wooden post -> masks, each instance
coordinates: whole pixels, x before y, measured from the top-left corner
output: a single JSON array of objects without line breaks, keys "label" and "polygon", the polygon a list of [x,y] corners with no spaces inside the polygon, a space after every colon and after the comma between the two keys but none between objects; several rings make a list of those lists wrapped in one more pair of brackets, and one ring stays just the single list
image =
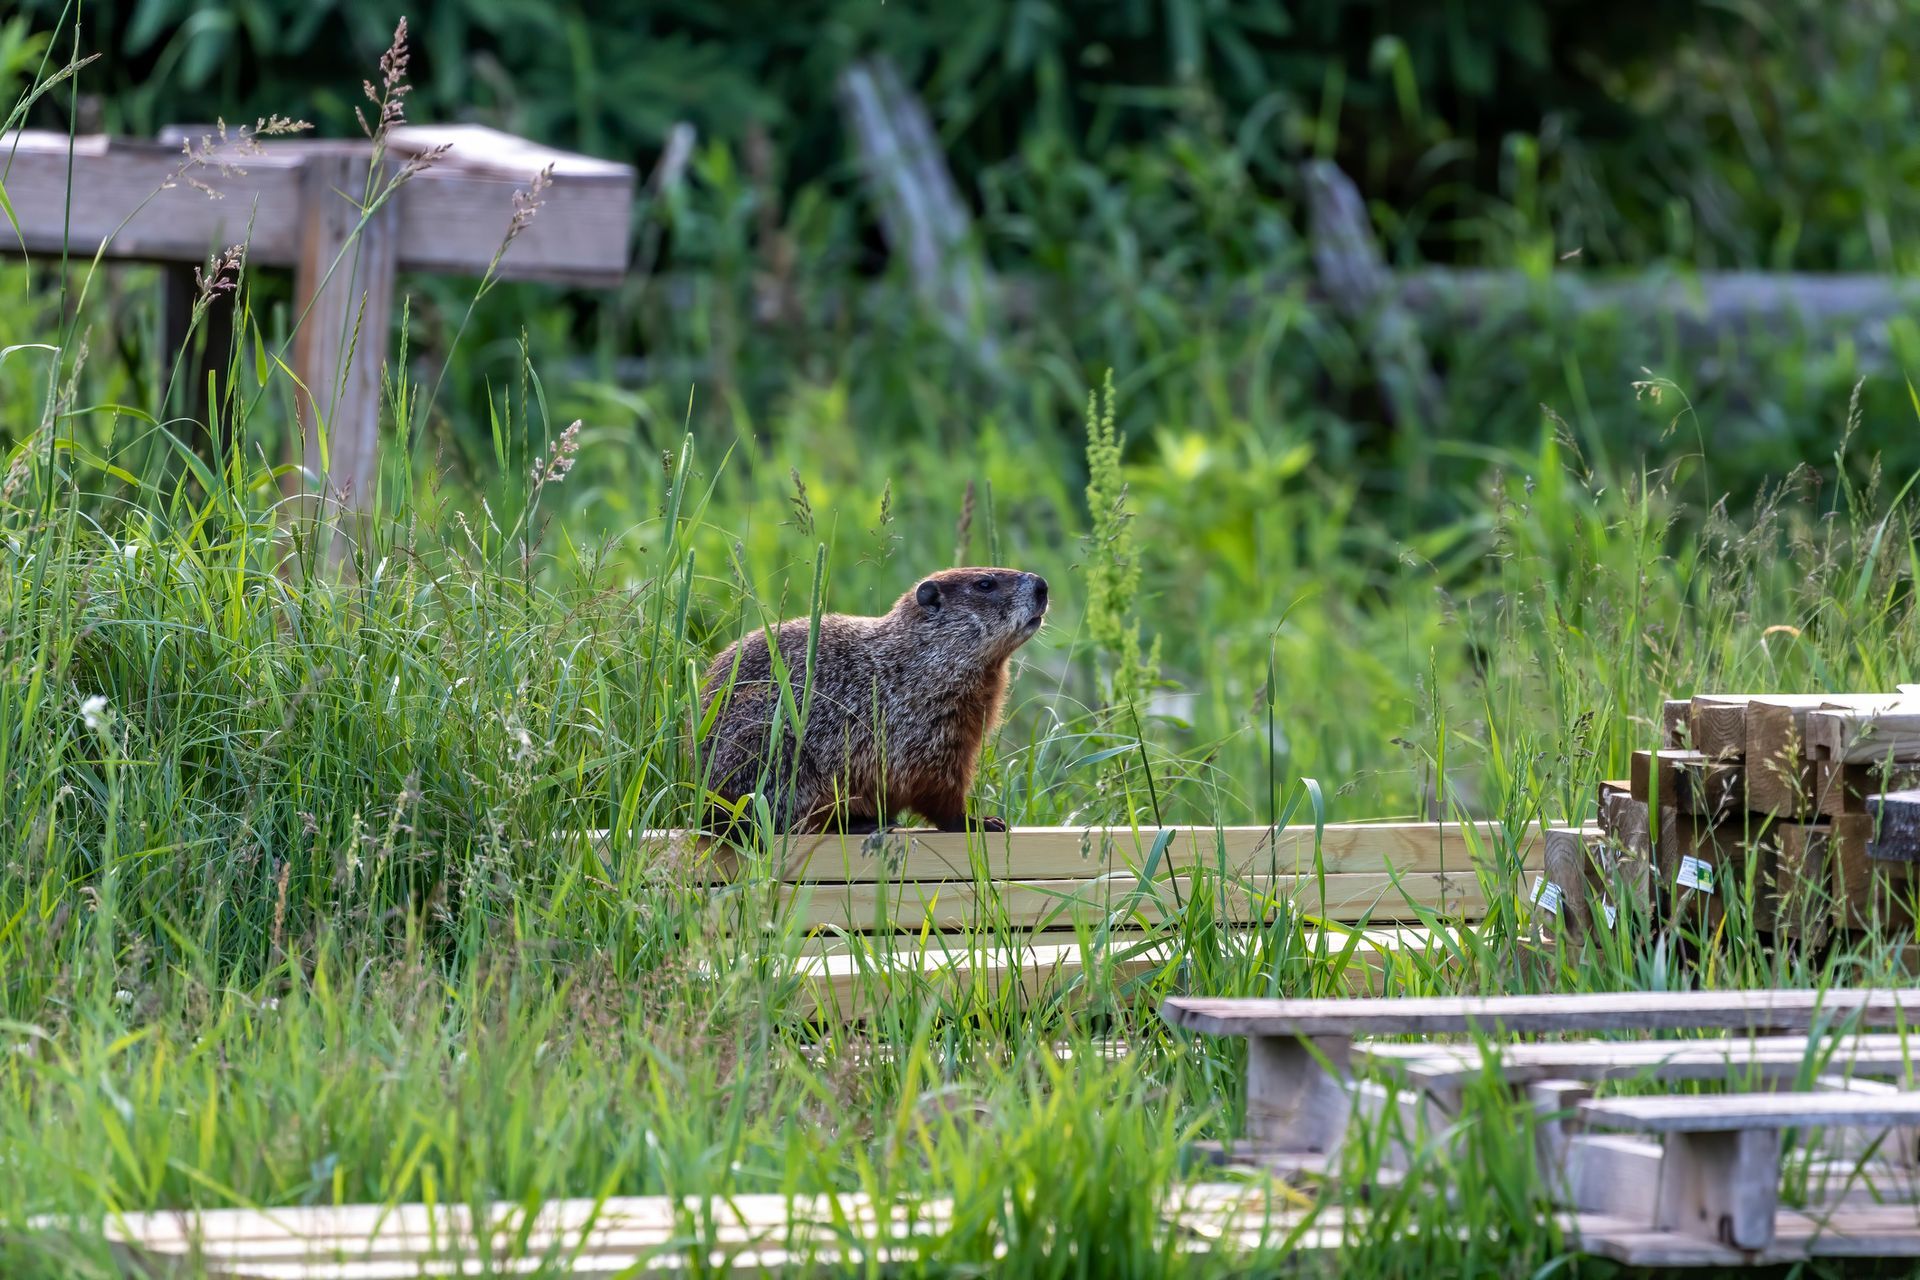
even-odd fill
[{"label": "wooden post", "polygon": [[1780,1171],[1780,1134],[1777,1128],[1702,1132],[1674,1131],[1667,1136],[1656,1205],[1655,1227],[1749,1251],[1765,1249],[1773,1240]]},{"label": "wooden post", "polygon": [[1303,1039],[1291,1036],[1250,1037],[1248,1051],[1247,1128],[1249,1138],[1294,1150],[1324,1153],[1334,1151],[1342,1137],[1353,1105],[1345,1084],[1315,1057],[1315,1048],[1335,1072],[1346,1073],[1352,1043],[1348,1037],[1314,1037],[1312,1049]]},{"label": "wooden post", "polygon": [[299,398],[305,465],[320,495],[362,509],[372,504],[378,477],[378,433],[382,371],[388,351],[398,247],[396,203],[390,199],[362,220],[369,173],[369,151],[362,143],[309,150],[302,166],[303,219],[295,279],[295,336],[292,367],[307,390]]}]

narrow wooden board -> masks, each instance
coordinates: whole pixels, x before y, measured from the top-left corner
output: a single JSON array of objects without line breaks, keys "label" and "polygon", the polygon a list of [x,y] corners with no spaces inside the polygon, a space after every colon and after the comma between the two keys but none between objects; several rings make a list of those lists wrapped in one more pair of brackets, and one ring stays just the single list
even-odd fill
[{"label": "narrow wooden board", "polygon": [[1823,991],[1784,989],[1634,993],[1586,993],[1534,996],[1313,1000],[1170,998],[1162,1003],[1162,1016],[1173,1026],[1213,1035],[1250,1036],[1453,1034],[1476,1031],[1516,1034],[1634,1030],[1665,1031],[1719,1029],[1752,1032],[1805,1032],[1817,1021],[1860,1026],[1901,1026],[1920,1023],[1920,989],[1835,989]]},{"label": "narrow wooden board", "polygon": [[1747,805],[1753,811],[1796,819],[1813,812],[1815,784],[1813,763],[1806,749],[1805,730],[1808,715],[1815,710],[1876,711],[1895,706],[1905,699],[1901,694],[1827,694],[1802,696],[1768,695],[1750,700],[1747,710],[1747,742],[1745,750]]},{"label": "narrow wooden board", "polygon": [[1920,1065],[1920,1034],[1853,1034],[1824,1041],[1804,1035],[1622,1041],[1589,1040],[1505,1043],[1482,1050],[1475,1046],[1358,1041],[1352,1051],[1355,1058],[1395,1065],[1434,1089],[1457,1087],[1496,1069],[1509,1083],[1520,1084],[1543,1079],[1685,1081],[1756,1079],[1791,1079],[1809,1067],[1824,1073],[1911,1079]]},{"label": "narrow wooden board", "polygon": [[1500,823],[1391,822],[1261,827],[1181,827],[1137,828],[1020,827],[1004,833],[901,830],[869,836],[795,835],[770,854],[746,854],[695,831],[637,832],[631,841],[610,841],[604,832],[587,837],[603,847],[684,863],[696,883],[718,884],[744,878],[830,883],[1020,879],[1086,879],[1144,871],[1159,852],[1156,872],[1161,876],[1200,867],[1234,876],[1311,874],[1468,873],[1477,865],[1539,868],[1544,846],[1537,826],[1509,835]]},{"label": "narrow wooden board", "polygon": [[1250,876],[1226,882],[1183,876],[1144,881],[1125,873],[1097,879],[1018,880],[779,885],[775,891],[784,922],[808,929],[829,927],[863,932],[922,931],[1066,930],[1093,927],[1109,919],[1121,928],[1157,925],[1180,918],[1201,884],[1214,896],[1209,909],[1217,922],[1248,926],[1273,919],[1283,910],[1344,923],[1421,920],[1423,912],[1478,920],[1487,913],[1488,899],[1479,878],[1469,871],[1458,874],[1339,874],[1324,876]]},{"label": "narrow wooden board", "polygon": [[[19,227],[19,239],[0,218],[0,249],[57,254],[64,244],[84,259],[103,247],[107,258],[201,263],[220,246],[245,242],[251,264],[284,267],[297,263],[304,201],[300,172],[310,142],[271,139],[252,152],[229,144],[204,164],[189,166],[178,145],[88,135],[70,140],[66,133],[29,130],[0,134],[0,154],[7,155],[6,191]],[[536,172],[558,152],[512,153],[470,131],[453,138],[444,126],[427,128],[401,151],[449,139],[455,147],[444,162],[420,170],[395,192],[399,268],[478,276],[492,263],[497,277],[604,286],[624,278],[635,178],[632,168],[577,156],[557,164],[540,208],[502,254],[517,192],[527,191]],[[516,154],[525,164],[517,174],[510,167]]]},{"label": "narrow wooden board", "polygon": [[1813,1093],[1787,1092],[1651,1097],[1616,1097],[1582,1102],[1579,1115],[1594,1126],[1649,1132],[1681,1132],[1696,1133],[1808,1126],[1891,1126],[1920,1122],[1920,1092],[1862,1094],[1847,1092]]}]

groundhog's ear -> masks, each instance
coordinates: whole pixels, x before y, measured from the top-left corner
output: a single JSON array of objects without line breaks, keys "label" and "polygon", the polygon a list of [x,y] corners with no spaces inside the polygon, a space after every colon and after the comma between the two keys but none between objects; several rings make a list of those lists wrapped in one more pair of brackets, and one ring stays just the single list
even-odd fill
[{"label": "groundhog's ear", "polygon": [[922,606],[929,609],[938,607],[941,599],[941,591],[939,586],[936,582],[929,580],[921,583],[916,591],[916,600]]}]

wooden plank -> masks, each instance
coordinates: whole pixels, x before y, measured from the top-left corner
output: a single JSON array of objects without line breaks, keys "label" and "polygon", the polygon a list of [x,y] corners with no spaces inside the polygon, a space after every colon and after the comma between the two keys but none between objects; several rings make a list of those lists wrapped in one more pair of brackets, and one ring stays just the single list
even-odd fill
[{"label": "wooden plank", "polygon": [[1747,736],[1746,717],[1749,697],[1742,695],[1703,695],[1692,698],[1690,710],[1692,748],[1714,762],[1741,758],[1745,752]]},{"label": "wooden plank", "polygon": [[[297,400],[307,471],[321,494],[363,509],[371,506],[377,485],[382,374],[388,351],[396,266],[396,213],[390,203],[362,213],[369,179],[369,158],[361,147],[308,151],[301,175],[304,202],[300,259],[295,274],[293,369],[304,387]],[[345,548],[344,537],[334,543],[336,555]]]},{"label": "wooden plank", "polygon": [[1126,828],[1020,827],[1005,833],[945,833],[924,829],[895,831],[874,836],[794,835],[772,852],[746,854],[693,831],[644,831],[627,841],[596,833],[588,837],[605,850],[676,860],[703,884],[719,884],[746,877],[820,883],[966,880],[973,878],[1040,879],[1092,878],[1144,870],[1162,839],[1159,875],[1204,868],[1234,876],[1311,874],[1466,873],[1478,865],[1508,866],[1515,872],[1542,866],[1544,844],[1538,827],[1509,836],[1500,823],[1398,822],[1307,824],[1279,828],[1190,826]]},{"label": "wooden plank", "polygon": [[1432,1089],[1454,1089],[1495,1070],[1509,1083],[1518,1085],[1541,1079],[1682,1081],[1791,1080],[1810,1070],[1915,1081],[1915,1063],[1920,1060],[1920,1038],[1887,1032],[1812,1039],[1805,1035],[1738,1037],[1720,1039],[1588,1040],[1504,1043],[1490,1046],[1355,1042],[1354,1060],[1404,1070]]},{"label": "wooden plank", "polygon": [[1337,874],[1324,876],[1252,876],[1226,881],[1182,876],[1145,882],[1125,873],[1097,879],[1018,880],[777,885],[780,920],[807,929],[830,927],[859,931],[1064,930],[1097,926],[1106,919],[1126,929],[1178,920],[1202,883],[1213,896],[1210,908],[1216,921],[1245,925],[1269,921],[1284,911],[1343,922],[1421,920],[1423,912],[1477,919],[1485,915],[1489,904],[1479,879],[1471,874]]},{"label": "wooden plank", "polygon": [[1871,764],[1887,761],[1910,763],[1920,759],[1920,709],[1912,709],[1913,703],[1902,703],[1898,709],[1875,711],[1813,711],[1808,714],[1805,734],[1807,745],[1815,759],[1844,764]]},{"label": "wooden plank", "polygon": [[1664,701],[1662,713],[1662,734],[1661,745],[1663,749],[1692,749],[1691,716],[1691,699],[1669,699]]},{"label": "wooden plank", "polygon": [[1664,809],[1676,808],[1691,811],[1693,807],[1683,766],[1703,766],[1709,761],[1705,753],[1689,750],[1664,749],[1657,751],[1634,751],[1630,759],[1630,794],[1634,800]]},{"label": "wooden plank", "polygon": [[[888,1009],[930,1000],[958,1004],[1058,1000],[1079,1009],[1132,995],[1135,985],[1160,975],[1186,958],[1176,943],[1163,936],[1127,930],[1103,938],[1032,934],[1012,940],[951,934],[823,936],[794,963],[798,988],[794,1010],[804,1016],[842,1020],[869,1020]],[[1417,961],[1423,968],[1446,969],[1455,965],[1459,940],[1405,927],[1367,929],[1336,973],[1329,964],[1318,968],[1350,995],[1382,995],[1390,973]],[[1351,940],[1347,932],[1308,930],[1301,959],[1322,945],[1330,955],[1341,955]]]},{"label": "wooden plank", "polygon": [[1832,819],[1824,845],[1834,923],[1844,929],[1909,931],[1915,926],[1914,899],[1920,883],[1914,876],[1912,863],[1874,861],[1867,850],[1872,836],[1872,818],[1863,814]]},{"label": "wooden plank", "polygon": [[1515,1034],[1616,1030],[1670,1031],[1719,1029],[1753,1032],[1806,1032],[1816,1021],[1859,1026],[1901,1026],[1920,1019],[1920,989],[1835,988],[1824,991],[1785,989],[1627,993],[1588,993],[1491,997],[1440,997],[1341,1000],[1221,999],[1175,996],[1162,1003],[1162,1016],[1174,1026],[1207,1034],[1242,1036],[1454,1034],[1473,1031]]},{"label": "wooden plank", "polygon": [[1834,884],[1828,869],[1829,858],[1828,843],[1835,829],[1828,825],[1783,822],[1774,824],[1771,873],[1774,895],[1773,922],[1776,934],[1801,940],[1814,947],[1825,945],[1835,916]]},{"label": "wooden plank", "polygon": [[1581,1117],[1594,1126],[1649,1132],[1720,1132],[1826,1126],[1887,1127],[1920,1123],[1920,1091],[1883,1092],[1777,1092],[1687,1096],[1609,1097],[1580,1104]]},{"label": "wooden plank", "polygon": [[[27,253],[58,254],[65,242],[84,260],[104,245],[107,258],[197,263],[226,245],[245,242],[253,266],[293,267],[299,262],[305,196],[298,171],[311,151],[357,145],[365,163],[372,145],[271,139],[254,151],[231,144],[192,164],[179,148],[137,140],[90,137],[75,139],[70,198],[66,134],[31,130],[0,135],[0,153],[12,152],[5,180]],[[500,258],[496,274],[502,278],[606,286],[624,279],[634,184],[632,169],[575,156],[557,165],[542,207]],[[472,163],[435,164],[413,175],[396,193],[399,269],[479,276],[499,253],[514,215],[514,195],[528,189],[537,169],[503,174],[499,148],[489,147]],[[19,248],[10,228],[0,239],[0,252]],[[415,144],[445,129],[436,125],[420,131]],[[470,149],[480,134],[463,134]]]},{"label": "wooden plank", "polygon": [[1901,790],[1868,797],[1867,803],[1872,826],[1866,853],[1874,860],[1907,863],[1920,862],[1920,790]]},{"label": "wooden plank", "polygon": [[1623,866],[1622,851],[1596,827],[1556,828],[1544,832],[1544,885],[1552,886],[1551,893],[1543,889],[1534,894],[1535,909],[1549,908],[1561,923],[1566,937],[1576,942],[1590,933],[1596,913],[1604,917],[1618,888],[1631,894],[1636,868],[1630,864]]},{"label": "wooden plank", "polygon": [[1576,1134],[1569,1137],[1561,1185],[1565,1205],[1582,1212],[1612,1214],[1644,1223],[1652,1222],[1657,1210],[1662,1147],[1649,1141],[1610,1134],[1596,1135]]},{"label": "wooden plank", "polygon": [[1764,1249],[1772,1243],[1779,1204],[1780,1136],[1778,1129],[1742,1129],[1734,1130],[1674,1130],[1667,1134],[1655,1202],[1655,1227],[1748,1251]]},{"label": "wooden plank", "polygon": [[1348,1040],[1336,1035],[1309,1038],[1263,1038],[1250,1041],[1247,1069],[1246,1134],[1257,1141],[1304,1152],[1327,1153],[1338,1147],[1351,1113],[1351,1100],[1346,1082]]}]

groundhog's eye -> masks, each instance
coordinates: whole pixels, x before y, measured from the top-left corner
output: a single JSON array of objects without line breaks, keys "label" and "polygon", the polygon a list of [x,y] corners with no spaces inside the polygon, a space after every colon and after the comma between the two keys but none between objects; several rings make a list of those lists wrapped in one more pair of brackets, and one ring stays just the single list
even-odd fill
[{"label": "groundhog's eye", "polygon": [[994,591],[997,586],[997,579],[990,577],[983,577],[976,580],[975,585],[976,590],[986,593]]}]

